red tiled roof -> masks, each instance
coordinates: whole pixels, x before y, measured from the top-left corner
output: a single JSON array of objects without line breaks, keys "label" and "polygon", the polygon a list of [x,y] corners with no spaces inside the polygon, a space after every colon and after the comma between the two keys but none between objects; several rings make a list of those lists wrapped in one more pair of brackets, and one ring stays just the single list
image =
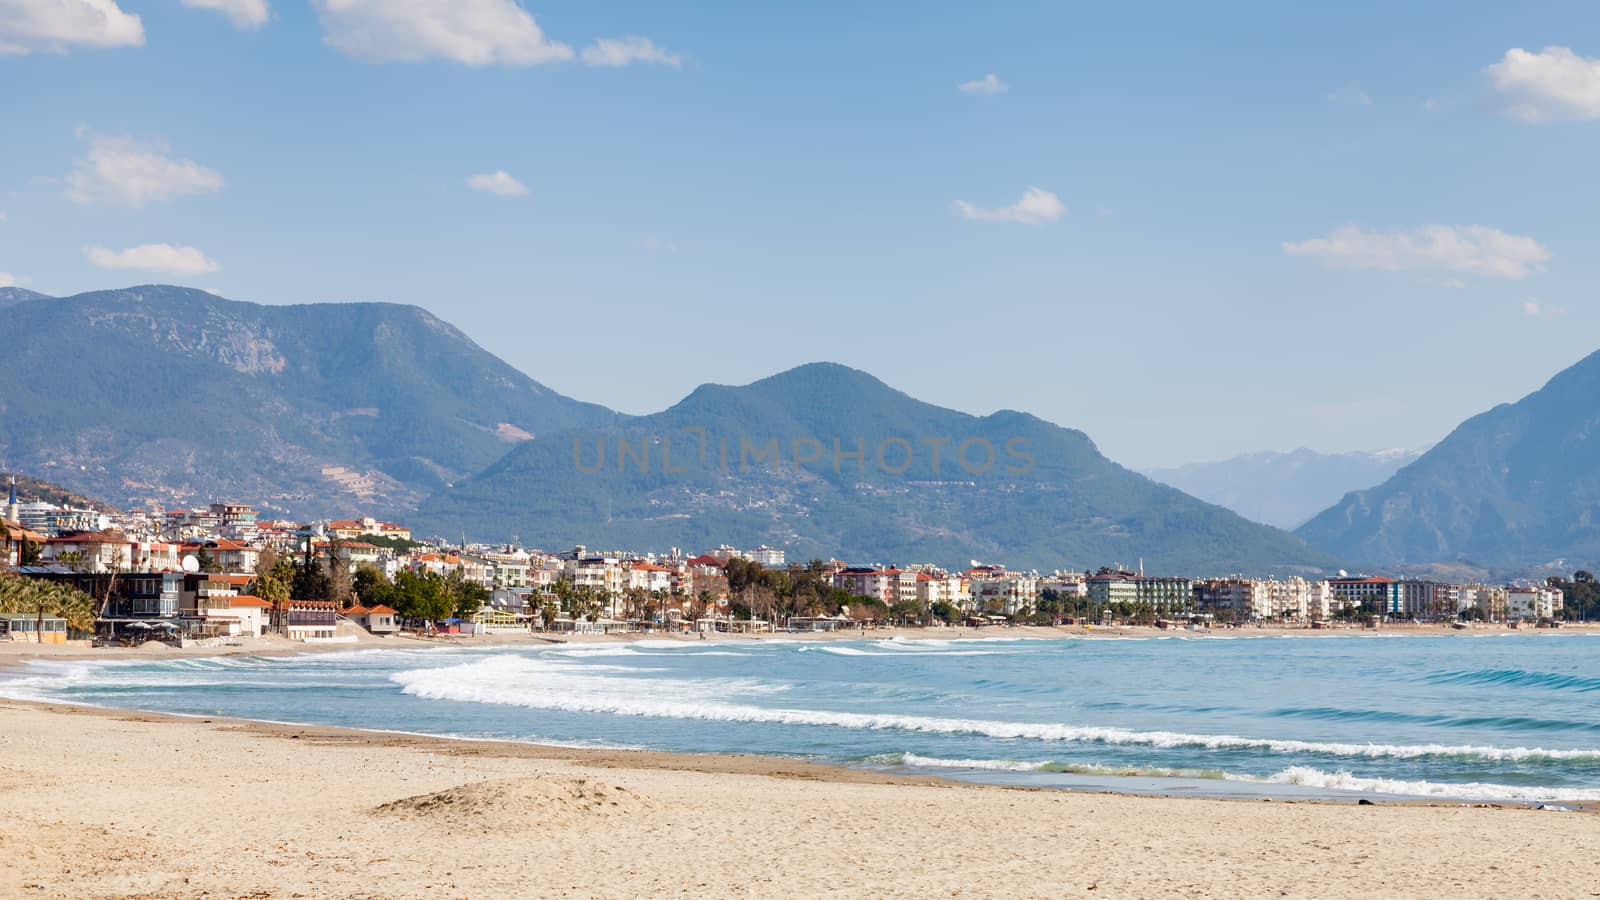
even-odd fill
[{"label": "red tiled roof", "polygon": [[234,597],[230,598],[230,606],[239,607],[271,608],[272,604],[254,595],[239,595]]}]

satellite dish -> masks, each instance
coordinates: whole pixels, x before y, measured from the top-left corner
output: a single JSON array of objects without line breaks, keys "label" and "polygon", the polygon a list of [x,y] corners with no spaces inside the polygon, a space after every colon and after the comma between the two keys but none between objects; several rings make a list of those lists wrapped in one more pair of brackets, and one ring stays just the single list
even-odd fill
[{"label": "satellite dish", "polygon": [[1346,570],[1340,569],[1337,574],[1341,577],[1348,577],[1348,574]]},{"label": "satellite dish", "polygon": [[181,562],[182,569],[187,573],[198,573],[200,570],[200,564],[198,559],[193,555],[185,555]]}]

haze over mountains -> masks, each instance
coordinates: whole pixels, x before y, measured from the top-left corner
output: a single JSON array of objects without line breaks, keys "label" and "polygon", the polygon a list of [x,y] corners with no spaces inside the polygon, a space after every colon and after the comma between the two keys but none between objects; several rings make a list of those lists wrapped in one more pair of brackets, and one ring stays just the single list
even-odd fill
[{"label": "haze over mountains", "polygon": [[[570,543],[658,550],[720,543],[781,545],[795,558],[830,556],[889,562],[987,560],[1043,568],[1144,562],[1147,571],[1263,574],[1442,563],[1514,572],[1600,556],[1600,354],[1585,360],[1522,401],[1477,416],[1413,463],[1405,452],[1366,454],[1267,453],[1153,473],[1201,495],[1199,499],[1106,460],[1086,434],[1010,410],[977,417],[918,401],[862,372],[832,364],[810,364],[743,386],[704,385],[661,413],[634,418],[557,394],[486,352],[450,325],[415,307],[370,303],[262,306],[176,287],[148,286],[54,298],[17,288],[0,288],[0,329],[11,338],[0,372],[0,465],[126,507],[241,499],[270,514],[306,518],[367,514],[403,517],[420,531],[556,547]],[[1343,488],[1357,488],[1292,535],[1245,518],[1292,523]]]},{"label": "haze over mountains", "polygon": [[482,473],[426,500],[417,518],[446,534],[520,539],[547,546],[585,535],[590,546],[663,548],[721,542],[785,546],[793,558],[846,556],[890,562],[992,560],[1023,568],[1089,567],[1118,561],[1156,571],[1314,571],[1334,562],[1285,532],[1260,525],[1118,466],[1100,454],[1088,436],[1013,410],[977,417],[918,401],[862,372],[832,363],[806,365],[744,386],[705,385],[665,412],[522,444]]},{"label": "haze over mountains", "polygon": [[490,464],[516,442],[547,431],[614,418],[609,410],[559,395],[479,348],[456,329],[417,307],[375,303],[269,306],[229,301],[195,289],[144,286],[57,299],[10,288],[0,311],[0,332],[10,336],[0,367],[0,468],[27,472],[121,505],[183,504],[227,497],[249,499],[265,511],[310,516],[391,513],[412,508],[428,492]]},{"label": "haze over mountains", "polygon": [[1421,451],[1401,449],[1329,453],[1300,448],[1289,452],[1269,451],[1245,454],[1219,461],[1186,464],[1178,467],[1144,470],[1149,477],[1236,512],[1252,520],[1291,530],[1339,501],[1346,493],[1378,485],[1420,455]]},{"label": "haze over mountains", "polygon": [[1600,552],[1600,353],[1595,353],[1553,377],[1544,387],[1513,404],[1503,404],[1466,421],[1432,449],[1378,487],[1353,493],[1297,530],[1306,539],[1358,564],[1373,565],[1464,563],[1494,571],[1515,573],[1538,567],[1561,570],[1593,565]]}]

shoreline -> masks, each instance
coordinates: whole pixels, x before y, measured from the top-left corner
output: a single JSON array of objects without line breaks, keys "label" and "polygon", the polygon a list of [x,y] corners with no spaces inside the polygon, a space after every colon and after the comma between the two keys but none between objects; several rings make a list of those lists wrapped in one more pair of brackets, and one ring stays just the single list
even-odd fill
[{"label": "shoreline", "polygon": [[[0,704],[15,703],[62,713],[92,713],[130,721],[186,723],[225,723],[235,729],[273,737],[289,733],[340,743],[383,741],[418,748],[475,746],[477,754],[556,760],[592,765],[655,768],[711,774],[753,773],[846,783],[938,783],[967,786],[1197,800],[1340,804],[1358,802],[1446,807],[1473,806],[1600,812],[1600,800],[1550,797],[1453,796],[1423,792],[1411,794],[1306,785],[1250,775],[1191,776],[1168,770],[1041,769],[1030,780],[1021,773],[1031,770],[955,765],[935,759],[923,766],[910,756],[899,765],[873,758],[820,760],[773,754],[731,754],[636,747],[587,746],[510,738],[483,738],[415,731],[198,713],[167,712],[59,699],[20,691],[15,694],[0,693]],[[357,644],[313,645],[308,656],[339,652],[404,651],[425,646],[464,650],[550,646],[550,642],[518,636],[497,641],[465,640],[458,642],[371,640]],[[120,659],[99,660],[75,654],[57,660],[138,663],[184,658],[177,650],[151,657],[136,649],[123,649]],[[292,647],[276,647],[272,653],[251,652],[247,647],[205,648],[205,655],[296,657]],[[652,637],[599,635],[578,644],[629,644]],[[0,672],[20,670],[35,659],[0,660]],[[732,637],[721,643],[758,642],[764,638]],[[860,640],[856,635],[827,635],[834,640]],[[701,644],[695,637],[682,642]]]},{"label": "shoreline", "polygon": [[[817,761],[779,755],[712,753],[635,748],[588,747],[501,738],[483,738],[214,715],[160,712],[140,709],[0,696],[0,716],[12,704],[60,715],[89,716],[149,724],[206,725],[225,731],[340,746],[376,744],[466,757],[532,759],[580,764],[590,767],[693,772],[704,775],[756,775],[843,784],[885,784],[957,787],[968,789],[1080,794],[1200,802],[1243,803],[1265,802],[1343,806],[1368,801],[1373,805],[1443,808],[1515,809],[1534,810],[1553,804],[1571,812],[1600,814],[1600,801],[1564,801],[1481,800],[1388,795],[1357,791],[1298,796],[1288,795],[1202,794],[1093,787],[1020,784],[964,778],[930,772],[899,772],[883,767],[853,766],[845,762]],[[1134,778],[1143,783],[1167,780],[1158,776],[1105,775],[1104,779]],[[1193,779],[1172,778],[1175,783]]]},{"label": "shoreline", "polygon": [[418,736],[0,700],[0,843],[0,894],[39,896],[262,897],[603,896],[681,893],[745,896],[843,895],[848,896],[1122,896],[1267,895],[1359,897],[1373,893],[1483,897],[1515,895],[1571,896],[1593,890],[1600,867],[1587,851],[1593,819],[1496,804],[1257,801],[1096,793],[975,784],[765,757],[604,750]]},{"label": "shoreline", "polygon": [[[1109,640],[1309,638],[1352,637],[1486,637],[1507,635],[1550,636],[1600,633],[1600,623],[1572,623],[1557,629],[1512,629],[1499,624],[1459,629],[1437,624],[1394,624],[1376,628],[1353,626],[1322,629],[1274,626],[1203,629],[1163,629],[1152,626],[1038,626],[942,627],[898,626],[826,632],[771,632],[756,634],[714,633],[704,643],[740,643],[770,641],[941,640]],[[430,638],[402,635],[380,637],[363,634],[347,643],[298,643],[276,637],[242,638],[237,645],[179,648],[153,642],[135,647],[93,647],[84,642],[59,645],[0,640],[0,671],[32,660],[145,659],[220,656],[264,656],[277,657],[371,649],[434,647],[476,648],[651,641],[701,642],[697,634],[661,631],[612,634],[562,634],[539,632],[512,632],[483,635],[448,635]]]}]

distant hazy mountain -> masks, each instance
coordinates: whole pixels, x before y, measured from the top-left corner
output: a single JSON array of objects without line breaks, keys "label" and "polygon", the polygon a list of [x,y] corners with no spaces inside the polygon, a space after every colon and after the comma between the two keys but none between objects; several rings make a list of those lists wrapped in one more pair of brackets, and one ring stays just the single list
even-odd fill
[{"label": "distant hazy mountain", "polygon": [[433,495],[421,506],[416,524],[425,531],[487,539],[512,537],[548,548],[581,541],[591,547],[700,548],[722,542],[785,547],[793,559],[836,556],[856,561],[965,563],[974,558],[1043,569],[1144,561],[1149,572],[1279,572],[1320,568],[1332,562],[1294,537],[1149,480],[1104,458],[1086,435],[1013,410],[978,417],[920,402],[859,371],[832,364],[811,364],[741,387],[705,385],[666,411],[605,428],[576,430],[518,446],[482,473]]},{"label": "distant hazy mountain", "polygon": [[613,412],[557,394],[478,347],[459,331],[418,307],[368,303],[269,306],[229,301],[201,291],[167,286],[146,286],[56,299],[24,296],[0,310],[7,351],[0,354],[0,468],[21,470],[120,505],[165,504],[233,498],[307,516],[402,512],[439,486],[489,465],[517,441],[570,426],[609,421]]},{"label": "distant hazy mountain", "polygon": [[0,287],[0,309],[20,303],[40,299],[49,299],[48,295],[14,286]]},{"label": "distant hazy mountain", "polygon": [[1544,387],[1514,404],[1501,405],[1468,420],[1422,457],[1376,488],[1350,494],[1298,530],[1309,541],[1358,564],[1467,563],[1506,573],[1545,566],[1562,567],[1600,563],[1600,352],[1553,377]]},{"label": "distant hazy mountain", "polygon": [[1286,452],[1270,451],[1246,454],[1215,462],[1193,463],[1171,468],[1144,470],[1149,477],[1234,511],[1250,519],[1282,528],[1294,528],[1333,504],[1348,492],[1375,486],[1418,457],[1421,451],[1399,449],[1365,452],[1324,453],[1304,448]]}]

